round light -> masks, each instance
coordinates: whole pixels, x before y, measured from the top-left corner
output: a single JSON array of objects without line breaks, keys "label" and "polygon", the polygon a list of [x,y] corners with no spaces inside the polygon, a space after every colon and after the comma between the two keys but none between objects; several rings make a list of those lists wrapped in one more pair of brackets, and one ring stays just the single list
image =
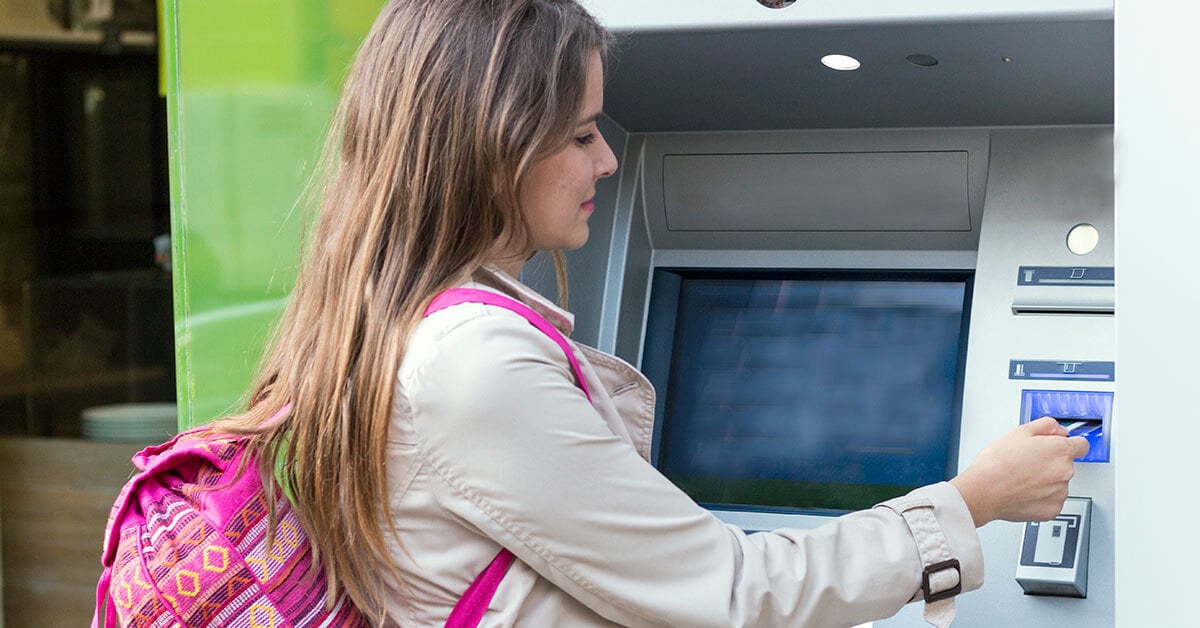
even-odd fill
[{"label": "round light", "polygon": [[821,63],[832,69],[842,71],[849,71],[858,69],[861,64],[857,59],[846,55],[836,54],[830,54],[821,58]]},{"label": "round light", "polygon": [[906,57],[906,60],[911,64],[923,67],[929,67],[936,66],[939,62],[938,58],[925,54],[911,54]]},{"label": "round light", "polygon": [[1067,246],[1072,253],[1079,255],[1084,255],[1093,251],[1096,247],[1099,241],[1099,234],[1097,229],[1092,224],[1082,223],[1071,228],[1067,236]]}]

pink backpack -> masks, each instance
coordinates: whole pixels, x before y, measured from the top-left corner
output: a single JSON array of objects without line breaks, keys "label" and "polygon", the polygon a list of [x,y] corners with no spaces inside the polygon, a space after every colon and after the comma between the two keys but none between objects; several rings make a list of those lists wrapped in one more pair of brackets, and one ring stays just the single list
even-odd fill
[{"label": "pink backpack", "polygon": [[[163,444],[145,448],[132,459],[139,472],[123,487],[112,509],[105,534],[102,558],[104,569],[98,585],[93,628],[108,628],[119,623],[127,628],[158,626],[326,626],[337,627],[366,626],[367,622],[344,593],[328,611],[324,605],[326,581],[320,568],[311,574],[311,546],[288,500],[276,494],[277,524],[272,546],[266,546],[267,496],[252,459],[240,477],[237,473],[242,457],[248,455],[243,437],[199,435],[192,429]],[[550,323],[524,304],[489,291],[456,288],[437,295],[425,315],[462,303],[480,303],[506,308],[521,315],[563,348],[583,392],[590,398],[578,363],[567,341]],[[503,548],[467,589],[454,608],[446,625],[452,628],[474,628],[479,623],[514,556]]]}]

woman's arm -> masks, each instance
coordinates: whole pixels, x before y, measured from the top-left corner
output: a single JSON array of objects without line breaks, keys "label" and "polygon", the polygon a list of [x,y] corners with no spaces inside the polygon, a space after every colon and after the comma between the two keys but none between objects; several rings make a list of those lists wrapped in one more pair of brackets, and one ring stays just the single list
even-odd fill
[{"label": "woman's arm", "polygon": [[[899,513],[883,507],[841,517],[815,530],[790,530],[750,535],[725,525],[690,499],[610,431],[574,383],[566,360],[557,346],[522,319],[506,311],[486,307],[487,312],[446,333],[404,384],[411,404],[418,445],[427,463],[461,499],[448,500],[458,515],[507,548],[538,573],[604,617],[626,625],[725,626],[843,626],[895,614],[920,588],[922,564],[909,526]],[[943,483],[913,494],[929,501],[937,524],[962,567],[964,591],[978,587],[982,580],[982,559],[970,514],[955,488]]]}]

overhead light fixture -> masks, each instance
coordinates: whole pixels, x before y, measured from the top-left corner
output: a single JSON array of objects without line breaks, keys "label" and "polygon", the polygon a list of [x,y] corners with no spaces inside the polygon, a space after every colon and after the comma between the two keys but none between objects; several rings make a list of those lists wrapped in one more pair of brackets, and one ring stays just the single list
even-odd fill
[{"label": "overhead light fixture", "polygon": [[838,54],[830,54],[821,58],[821,63],[826,66],[832,69],[842,71],[849,71],[858,69],[861,65],[857,59],[846,55]]},{"label": "overhead light fixture", "polygon": [[758,0],[758,3],[768,8],[777,9],[785,8],[793,4],[797,0]]},{"label": "overhead light fixture", "polygon": [[917,66],[926,67],[931,67],[936,65],[940,62],[936,57],[925,54],[911,54],[906,57],[906,59],[909,63]]}]

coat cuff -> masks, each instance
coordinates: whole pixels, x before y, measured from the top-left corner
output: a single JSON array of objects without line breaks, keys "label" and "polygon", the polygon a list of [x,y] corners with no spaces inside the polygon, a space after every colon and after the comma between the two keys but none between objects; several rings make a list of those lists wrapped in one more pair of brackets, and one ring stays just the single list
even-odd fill
[{"label": "coat cuff", "polygon": [[[877,507],[887,508],[903,516],[905,511],[919,507],[929,508],[936,524],[929,529],[910,525],[916,547],[927,546],[932,543],[940,543],[939,539],[925,537],[941,533],[950,558],[959,561],[960,583],[963,592],[975,590],[982,586],[984,578],[983,556],[976,528],[971,514],[957,489],[946,481],[935,484],[917,489],[904,496],[881,503]],[[913,595],[912,601],[924,599],[923,591],[919,590]]]}]

